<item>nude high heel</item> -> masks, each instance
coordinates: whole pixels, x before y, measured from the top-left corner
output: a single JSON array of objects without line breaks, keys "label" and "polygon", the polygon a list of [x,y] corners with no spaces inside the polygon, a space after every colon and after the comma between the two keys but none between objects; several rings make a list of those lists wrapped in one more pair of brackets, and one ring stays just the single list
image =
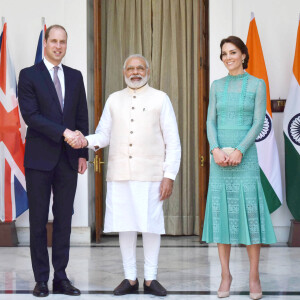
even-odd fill
[{"label": "nude high heel", "polygon": [[219,291],[217,292],[218,298],[225,298],[230,296],[230,291]]},{"label": "nude high heel", "polygon": [[262,298],[262,292],[258,293],[251,293],[250,291],[250,298],[254,300],[257,300]]},{"label": "nude high heel", "polygon": [[[217,294],[218,298],[226,298],[230,296],[230,291],[218,291]],[[232,282],[232,277],[231,275],[231,279],[230,286]]]}]

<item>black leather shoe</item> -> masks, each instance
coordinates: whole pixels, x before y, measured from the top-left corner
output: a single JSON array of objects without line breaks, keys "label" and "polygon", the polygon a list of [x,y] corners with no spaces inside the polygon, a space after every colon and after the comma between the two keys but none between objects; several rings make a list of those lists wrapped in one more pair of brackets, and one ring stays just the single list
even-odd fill
[{"label": "black leather shoe", "polygon": [[150,285],[151,286],[147,286],[144,279],[144,293],[149,294],[151,294],[157,296],[166,296],[167,294],[167,290],[156,280],[152,280],[152,281]]},{"label": "black leather shoe", "polygon": [[131,294],[137,293],[137,292],[139,288],[139,284],[138,279],[136,279],[136,283],[133,285],[131,285],[128,279],[124,279],[113,291],[114,295],[118,296],[122,295]]},{"label": "black leather shoe", "polygon": [[81,294],[80,290],[76,288],[73,286],[72,285],[69,280],[65,279],[67,280],[62,280],[57,282],[53,282],[53,294],[63,294],[71,296],[78,296]]},{"label": "black leather shoe", "polygon": [[37,282],[33,291],[33,295],[37,297],[45,297],[49,295],[49,292],[47,282]]}]

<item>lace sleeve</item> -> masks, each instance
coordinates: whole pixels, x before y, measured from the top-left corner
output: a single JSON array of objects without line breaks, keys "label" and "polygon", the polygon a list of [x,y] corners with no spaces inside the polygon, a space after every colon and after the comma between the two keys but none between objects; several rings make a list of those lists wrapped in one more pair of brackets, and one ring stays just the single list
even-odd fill
[{"label": "lace sleeve", "polygon": [[209,103],[207,115],[207,123],[206,121],[207,129],[207,136],[210,146],[210,152],[215,148],[219,147],[217,135],[217,115],[216,104],[217,100],[216,99],[215,82],[213,82],[210,91],[209,99]]},{"label": "lace sleeve", "polygon": [[261,79],[260,79],[256,90],[255,103],[254,113],[252,126],[247,134],[240,144],[235,148],[239,150],[240,150],[243,155],[247,150],[255,141],[255,140],[261,131],[263,127],[266,111],[266,87],[265,82]]}]

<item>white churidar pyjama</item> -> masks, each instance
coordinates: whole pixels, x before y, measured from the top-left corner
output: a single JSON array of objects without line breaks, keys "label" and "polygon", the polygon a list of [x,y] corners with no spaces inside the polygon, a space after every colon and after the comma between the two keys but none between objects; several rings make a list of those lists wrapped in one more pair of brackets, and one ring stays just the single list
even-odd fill
[{"label": "white churidar pyjama", "polygon": [[[125,278],[131,280],[135,281],[137,277],[136,254],[137,232],[129,231],[131,232],[119,232],[119,240],[123,263]],[[155,280],[157,275],[158,260],[161,238],[160,234],[156,234],[143,232],[142,235],[143,239],[144,257],[144,280]]]}]

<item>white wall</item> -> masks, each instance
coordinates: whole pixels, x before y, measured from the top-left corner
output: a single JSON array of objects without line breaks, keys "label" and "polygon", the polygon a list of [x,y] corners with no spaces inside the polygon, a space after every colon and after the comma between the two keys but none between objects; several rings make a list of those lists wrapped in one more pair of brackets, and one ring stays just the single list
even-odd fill
[{"label": "white wall", "polygon": [[[219,58],[220,51],[219,46],[221,39],[231,35],[237,35],[246,42],[250,20],[250,13],[254,12],[262,46],[269,79],[271,99],[285,99],[287,98],[292,71],[300,9],[300,0],[290,0],[286,1],[278,0],[225,0],[221,1],[217,0],[210,0],[209,4],[210,14],[209,18],[210,22],[210,83],[214,80],[227,75],[227,71],[223,65]],[[271,215],[276,234],[279,242],[286,242],[288,239],[291,215],[286,205],[285,192],[284,167],[284,145],[282,123],[283,117],[283,113],[273,113],[273,121],[275,134],[279,150],[281,168],[283,185],[284,201],[283,205]]]},{"label": "white wall", "polygon": [[[17,77],[20,70],[33,64],[35,56],[38,39],[41,28],[41,17],[45,17],[47,26],[54,24],[60,24],[64,26],[68,33],[68,46],[67,53],[63,61],[63,63],[72,67],[78,69],[82,72],[85,84],[87,87],[87,3],[83,0],[8,0],[0,0],[0,17],[5,16],[8,26],[8,40],[11,56],[14,63]],[[89,225],[88,214],[88,179],[87,172],[83,175],[79,175],[77,192],[76,192],[73,221],[72,226],[87,228],[87,234]],[[16,223],[18,227],[28,227],[28,211],[19,218]],[[25,238],[21,237],[21,242],[27,242],[28,234]],[[81,229],[81,237],[82,235],[82,228]]]}]

